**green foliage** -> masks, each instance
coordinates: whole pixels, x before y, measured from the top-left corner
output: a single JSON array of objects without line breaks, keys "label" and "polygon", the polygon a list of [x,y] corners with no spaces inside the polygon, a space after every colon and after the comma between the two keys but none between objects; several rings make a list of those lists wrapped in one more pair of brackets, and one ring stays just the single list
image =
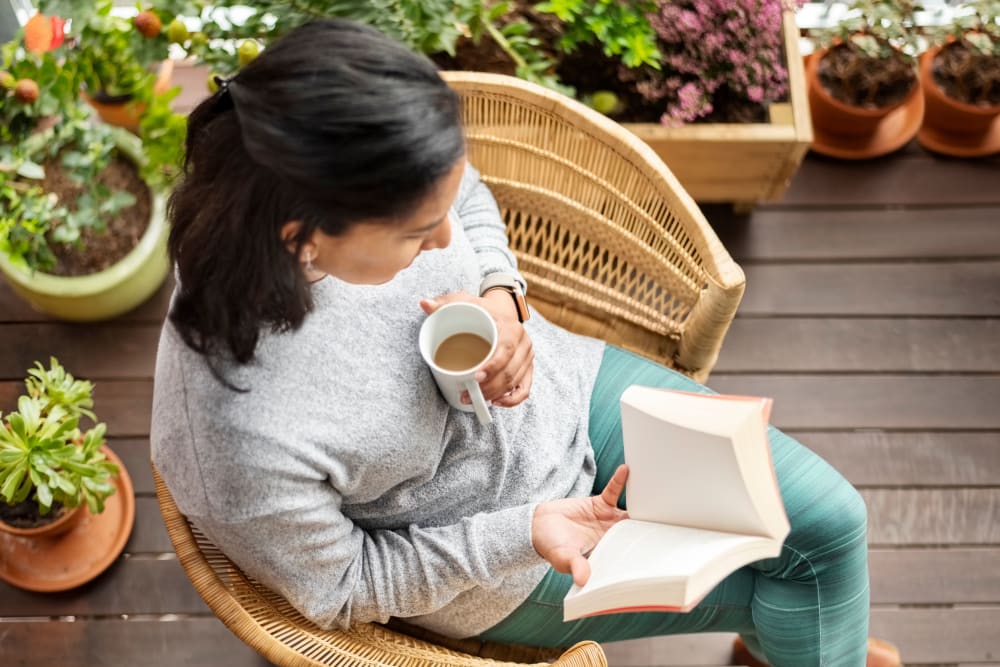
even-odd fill
[{"label": "green foliage", "polygon": [[31,500],[37,503],[41,514],[47,514],[56,501],[68,507],[76,507],[85,501],[93,514],[103,511],[105,499],[116,491],[111,478],[118,473],[118,466],[107,460],[100,448],[105,442],[106,425],[100,422],[84,433],[79,427],[80,416],[95,417],[91,411],[93,385],[89,382],[79,381],[64,370],[55,358],[51,358],[48,370],[37,362],[25,382],[28,394],[19,397],[17,411],[3,416],[0,428],[0,498],[9,505]]},{"label": "green foliage", "polygon": [[565,31],[560,41],[560,47],[567,52],[572,52],[580,45],[598,41],[605,55],[619,58],[627,67],[634,68],[646,65],[660,70],[660,56],[655,33],[646,17],[647,13],[656,11],[656,3],[648,0],[549,0],[534,7],[539,11],[556,15],[565,25]]},{"label": "green foliage", "polygon": [[826,47],[838,41],[849,45],[855,50],[872,59],[885,59],[893,57],[897,52],[908,58],[914,57],[918,50],[918,32],[914,16],[916,12],[923,10],[922,6],[912,0],[856,0],[850,4],[848,14],[832,29],[815,31],[813,35],[819,45]]},{"label": "green foliage", "polygon": [[155,0],[152,5],[162,17],[170,9],[200,25],[200,29],[189,33],[179,44],[187,53],[222,76],[233,75],[240,67],[239,46],[249,40],[265,47],[294,28],[318,17],[346,18],[370,25],[414,50],[427,55],[442,53],[454,55],[459,39],[466,36],[478,44],[483,39],[493,40],[510,58],[519,76],[570,94],[572,89],[560,85],[553,73],[556,64],[539,49],[540,41],[532,35],[532,26],[524,19],[512,19],[510,2],[482,0],[275,0],[262,0],[249,6],[242,0],[221,0],[206,8],[193,3],[163,2]]},{"label": "green foliage", "polygon": [[[99,122],[88,105],[81,102],[81,90],[93,97],[128,96],[136,107],[146,109],[139,128],[142,141],[140,175],[152,188],[167,187],[180,167],[187,119],[171,111],[169,104],[179,91],[156,92],[154,66],[167,57],[166,30],[153,37],[143,36],[128,19],[112,15],[113,0],[40,0],[39,11],[68,20],[65,41],[40,53],[25,50],[22,35],[0,48],[0,70],[8,71],[12,80],[28,79],[38,84],[39,96],[28,104],[6,85],[0,92],[0,251],[22,269],[50,271],[57,261],[49,243],[80,243],[82,229],[104,230],[105,221],[136,202],[134,196],[124,191],[112,191],[100,182],[99,176],[115,155],[124,132]],[[81,194],[72,201],[60,201],[42,188],[46,173],[42,165],[55,159],[73,182],[81,186]],[[166,0],[159,12],[170,21],[174,10],[188,7],[191,3]]]},{"label": "green foliage", "polygon": [[119,96],[132,94],[141,89],[151,87],[155,78],[150,66],[165,59],[168,55],[166,35],[148,39],[135,30],[131,22],[124,17],[112,15],[113,0],[43,0],[38,3],[40,13],[72,19],[68,36],[73,40],[72,63],[80,82],[90,95]]},{"label": "green foliage", "polygon": [[956,7],[953,22],[930,32],[928,36],[932,43],[943,44],[951,40],[961,41],[985,57],[1000,58],[1000,0],[979,0],[965,3]]},{"label": "green foliage", "polygon": [[[4,204],[0,211],[0,249],[12,263],[24,269],[47,271],[54,267],[56,260],[49,243],[78,243],[83,229],[103,230],[105,220],[135,203],[135,197],[126,191],[112,191],[99,181],[99,176],[116,153],[116,142],[122,131],[91,120],[91,111],[77,101],[73,106],[64,109],[62,121],[45,130],[34,132],[17,144],[0,149],[0,200]],[[83,190],[74,202],[60,202],[54,193],[46,193],[41,186],[45,176],[44,162],[57,158],[65,174]]]}]

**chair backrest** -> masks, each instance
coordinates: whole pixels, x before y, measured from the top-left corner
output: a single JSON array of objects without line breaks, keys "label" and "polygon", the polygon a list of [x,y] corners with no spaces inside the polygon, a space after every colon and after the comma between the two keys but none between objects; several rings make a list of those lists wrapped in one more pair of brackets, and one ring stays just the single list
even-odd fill
[{"label": "chair backrest", "polygon": [[530,301],[549,319],[577,333],[599,337],[705,381],[713,365],[744,290],[745,278],[695,204],[654,151],[628,131],[588,107],[536,85],[507,76],[472,72],[447,72],[442,75],[461,96],[470,159],[497,198],[519,266],[528,281]]},{"label": "chair backrest", "polygon": [[[657,156],[639,140],[599,114],[564,97],[511,77],[468,73],[444,73],[446,80],[462,95],[470,158],[498,199],[513,247],[528,282],[531,301],[547,318],[571,330],[607,340],[702,379],[708,375],[741,296],[745,279],[697,208]],[[166,487],[154,469],[158,501],[175,551],[193,585],[216,615],[240,638],[270,660],[287,667],[334,665],[345,667],[465,665],[484,667],[531,662],[547,665],[552,652],[466,640],[449,640],[412,628],[361,624],[348,631],[322,630],[301,616],[288,602],[247,576],[180,513]],[[561,654],[554,664],[563,667],[607,667],[603,652],[594,642],[582,642]]]}]

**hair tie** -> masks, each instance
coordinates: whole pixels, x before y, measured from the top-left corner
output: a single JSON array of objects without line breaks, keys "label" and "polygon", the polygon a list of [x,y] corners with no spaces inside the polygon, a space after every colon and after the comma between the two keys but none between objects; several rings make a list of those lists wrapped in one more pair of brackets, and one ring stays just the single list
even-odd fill
[{"label": "hair tie", "polygon": [[214,75],[213,79],[218,87],[218,91],[221,95],[229,92],[229,86],[232,80],[231,78],[227,79],[222,77],[218,75]]}]

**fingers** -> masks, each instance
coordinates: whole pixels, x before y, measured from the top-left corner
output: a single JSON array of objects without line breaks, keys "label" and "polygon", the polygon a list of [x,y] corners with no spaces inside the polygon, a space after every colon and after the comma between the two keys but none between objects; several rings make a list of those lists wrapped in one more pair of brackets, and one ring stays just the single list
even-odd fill
[{"label": "fingers", "polygon": [[619,499],[624,491],[628,475],[628,467],[624,464],[620,464],[610,480],[603,490],[600,496],[602,501],[609,506],[616,507]]},{"label": "fingers", "polygon": [[475,302],[475,298],[468,293],[463,291],[459,291],[442,295],[435,297],[422,299],[419,303],[420,307],[427,314],[431,314],[445,304],[460,301]]},{"label": "fingers", "polygon": [[480,383],[485,398],[496,403],[510,402],[513,393],[520,391],[520,401],[527,397],[525,390],[530,388],[530,376],[533,366],[534,353],[532,343],[520,323],[505,321],[498,323],[498,345],[493,355],[481,369],[487,375]]},{"label": "fingers", "polygon": [[579,586],[585,585],[590,575],[590,568],[589,561],[578,553],[570,562],[570,570],[575,584]]},{"label": "fingers", "polygon": [[529,397],[533,378],[533,366],[528,366],[527,371],[519,382],[510,391],[492,402],[497,406],[510,408],[520,404]]},{"label": "fingers", "polygon": [[567,546],[561,546],[554,549],[548,558],[549,562],[556,571],[565,574],[571,574],[575,583],[580,586],[584,585],[589,578],[590,574],[590,566],[588,560],[580,553]]}]

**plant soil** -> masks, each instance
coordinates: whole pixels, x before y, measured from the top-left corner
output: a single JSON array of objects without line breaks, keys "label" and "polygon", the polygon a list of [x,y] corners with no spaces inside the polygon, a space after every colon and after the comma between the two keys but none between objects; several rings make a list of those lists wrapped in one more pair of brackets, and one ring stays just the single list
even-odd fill
[{"label": "plant soil", "polygon": [[834,99],[849,105],[869,109],[882,108],[899,104],[908,96],[918,81],[914,64],[900,53],[888,58],[870,58],[858,49],[847,44],[839,44],[830,48],[819,63],[818,70],[819,81]]},{"label": "plant soil", "polygon": [[933,79],[946,95],[962,103],[987,107],[1000,105],[1000,57],[984,54],[961,41],[945,44],[935,57],[932,66]]},{"label": "plant soil", "polygon": [[[148,225],[151,207],[151,195],[149,189],[141,179],[134,164],[121,156],[113,159],[98,180],[111,190],[124,190],[133,194],[136,198],[135,204],[122,210],[102,228],[86,228],[82,230],[79,243],[67,244],[51,242],[51,246],[58,263],[49,273],[61,276],[78,276],[99,272],[119,261],[138,244]],[[45,177],[42,186],[46,192],[55,193],[68,208],[73,209],[76,197],[83,191],[83,187],[72,181],[62,168],[57,158],[53,158],[44,163]]]},{"label": "plant soil", "polygon": [[25,529],[37,528],[51,523],[60,518],[66,510],[60,502],[54,502],[48,514],[44,515],[40,514],[37,502],[29,500],[14,504],[10,504],[0,501],[0,520],[14,528]]}]

